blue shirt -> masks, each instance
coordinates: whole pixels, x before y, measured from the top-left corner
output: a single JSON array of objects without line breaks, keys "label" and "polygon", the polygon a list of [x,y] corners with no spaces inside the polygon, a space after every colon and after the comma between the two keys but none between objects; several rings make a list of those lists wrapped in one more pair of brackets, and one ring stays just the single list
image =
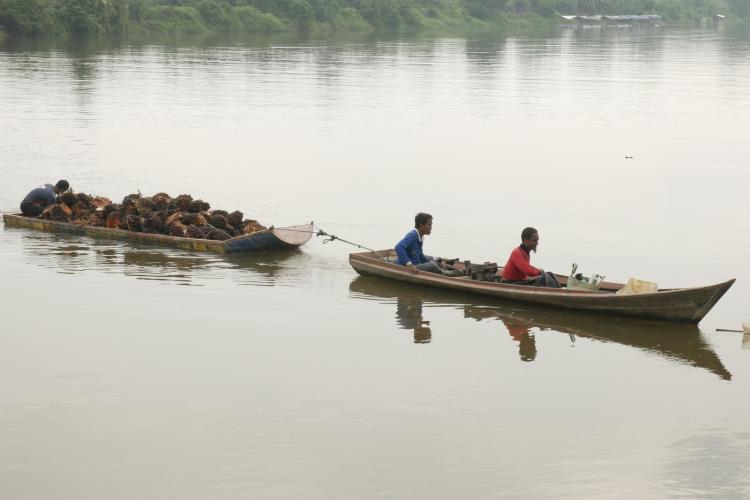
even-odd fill
[{"label": "blue shirt", "polygon": [[429,262],[430,259],[422,251],[423,242],[416,228],[406,234],[402,240],[396,244],[395,248],[398,258],[397,263],[400,265],[405,265],[410,262],[415,265]]},{"label": "blue shirt", "polygon": [[23,202],[31,201],[46,205],[51,205],[55,204],[56,200],[56,196],[54,190],[54,186],[50,184],[46,184],[42,187],[36,188],[29,192],[23,200]]}]

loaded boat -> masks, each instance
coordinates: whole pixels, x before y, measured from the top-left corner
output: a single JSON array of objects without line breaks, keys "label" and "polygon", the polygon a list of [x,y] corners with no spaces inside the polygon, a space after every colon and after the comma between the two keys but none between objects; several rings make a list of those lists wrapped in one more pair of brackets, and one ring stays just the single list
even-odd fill
[{"label": "loaded boat", "polygon": [[314,233],[313,223],[279,228],[271,227],[249,234],[244,234],[225,240],[210,240],[131,231],[122,229],[54,221],[17,214],[2,214],[6,226],[42,230],[53,232],[87,236],[96,238],[127,241],[135,243],[142,243],[202,252],[229,253],[248,252],[297,248],[309,241]]},{"label": "loaded boat", "polygon": [[[696,324],[703,318],[734,283],[734,279],[710,286],[690,288],[658,289],[654,292],[627,295],[617,294],[626,284],[603,281],[597,290],[573,289],[566,287],[569,277],[555,274],[563,288],[543,288],[498,282],[503,269],[496,264],[473,266],[467,262],[456,262],[453,267],[463,272],[462,276],[450,277],[422,271],[414,273],[396,263],[395,250],[387,250],[353,253],[349,257],[350,264],[361,275],[377,276],[404,282],[477,294],[502,299],[617,316],[625,316],[681,323]],[[491,269],[489,277],[487,269]]]}]

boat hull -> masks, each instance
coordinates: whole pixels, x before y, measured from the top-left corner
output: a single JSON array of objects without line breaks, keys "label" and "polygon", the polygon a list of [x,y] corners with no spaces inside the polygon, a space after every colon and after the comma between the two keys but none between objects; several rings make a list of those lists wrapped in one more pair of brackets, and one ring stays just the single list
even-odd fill
[{"label": "boat hull", "polygon": [[383,260],[379,255],[389,255],[389,250],[350,254],[350,264],[359,274],[381,277],[426,286],[456,290],[502,299],[610,315],[635,317],[681,323],[697,324],[710,310],[734,283],[734,279],[712,286],[693,288],[662,290],[655,293],[635,295],[617,295],[611,291],[585,291],[534,287],[472,280],[464,277],[448,277],[421,271],[412,274],[404,267]]},{"label": "boat hull", "polygon": [[239,253],[297,248],[307,242],[314,233],[312,224],[308,224],[279,228],[272,227],[252,234],[239,236],[225,241],[185,238],[158,234],[134,232],[125,230],[52,221],[12,214],[3,214],[5,226],[33,229],[66,234],[83,235],[95,238],[161,246],[201,252],[228,253]]}]

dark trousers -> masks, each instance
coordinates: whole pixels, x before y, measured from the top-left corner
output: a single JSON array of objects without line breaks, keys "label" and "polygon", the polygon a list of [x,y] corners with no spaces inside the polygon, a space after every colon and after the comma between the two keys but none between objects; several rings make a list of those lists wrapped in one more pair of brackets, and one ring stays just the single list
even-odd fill
[{"label": "dark trousers", "polygon": [[562,288],[559,282],[553,273],[545,272],[537,277],[529,279],[523,280],[508,280],[510,281],[503,280],[502,283],[521,285],[534,286],[539,287],[558,288]]},{"label": "dark trousers", "polygon": [[416,269],[424,271],[439,274],[443,274],[443,271],[436,262],[432,261],[427,262],[416,265]]},{"label": "dark trousers", "polygon": [[20,206],[22,214],[26,216],[37,217],[41,214],[44,209],[42,206],[32,201],[23,201]]}]

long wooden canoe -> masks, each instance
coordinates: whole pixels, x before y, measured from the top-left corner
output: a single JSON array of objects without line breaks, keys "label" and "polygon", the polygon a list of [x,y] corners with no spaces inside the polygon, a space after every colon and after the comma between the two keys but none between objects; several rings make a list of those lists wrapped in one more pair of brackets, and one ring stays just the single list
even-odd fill
[{"label": "long wooden canoe", "polygon": [[88,236],[101,239],[118,240],[177,248],[196,251],[220,253],[234,253],[297,248],[307,242],[314,233],[313,224],[308,224],[278,228],[273,227],[247,235],[241,235],[224,241],[186,238],[158,234],[134,232],[125,230],[52,221],[15,214],[3,214],[5,225],[11,227],[17,227]]},{"label": "long wooden canoe", "polygon": [[409,329],[430,319],[431,305],[462,311],[463,317],[478,320],[499,320],[515,340],[535,332],[557,332],[566,333],[576,338],[586,338],[599,342],[612,343],[627,346],[683,364],[705,369],[725,380],[731,380],[732,375],[706,340],[698,326],[687,324],[682,325],[631,318],[611,318],[556,308],[546,308],[531,304],[497,304],[496,300],[475,295],[470,297],[455,291],[432,288],[420,288],[372,277],[358,276],[348,286],[353,297],[390,302],[396,307],[396,322],[402,328]]},{"label": "long wooden canoe", "polygon": [[[390,249],[374,252],[352,253],[349,257],[350,264],[359,274],[377,276],[415,284],[455,290],[510,300],[611,315],[636,317],[682,323],[696,324],[703,318],[734,283],[734,279],[711,286],[676,289],[661,289],[654,293],[634,295],[618,295],[614,293],[625,285],[606,281],[599,291],[590,291],[544,288],[473,280],[467,277],[449,277],[421,271],[413,274],[404,267],[395,264],[395,252]],[[567,281],[567,276],[557,275],[563,286]]]}]

